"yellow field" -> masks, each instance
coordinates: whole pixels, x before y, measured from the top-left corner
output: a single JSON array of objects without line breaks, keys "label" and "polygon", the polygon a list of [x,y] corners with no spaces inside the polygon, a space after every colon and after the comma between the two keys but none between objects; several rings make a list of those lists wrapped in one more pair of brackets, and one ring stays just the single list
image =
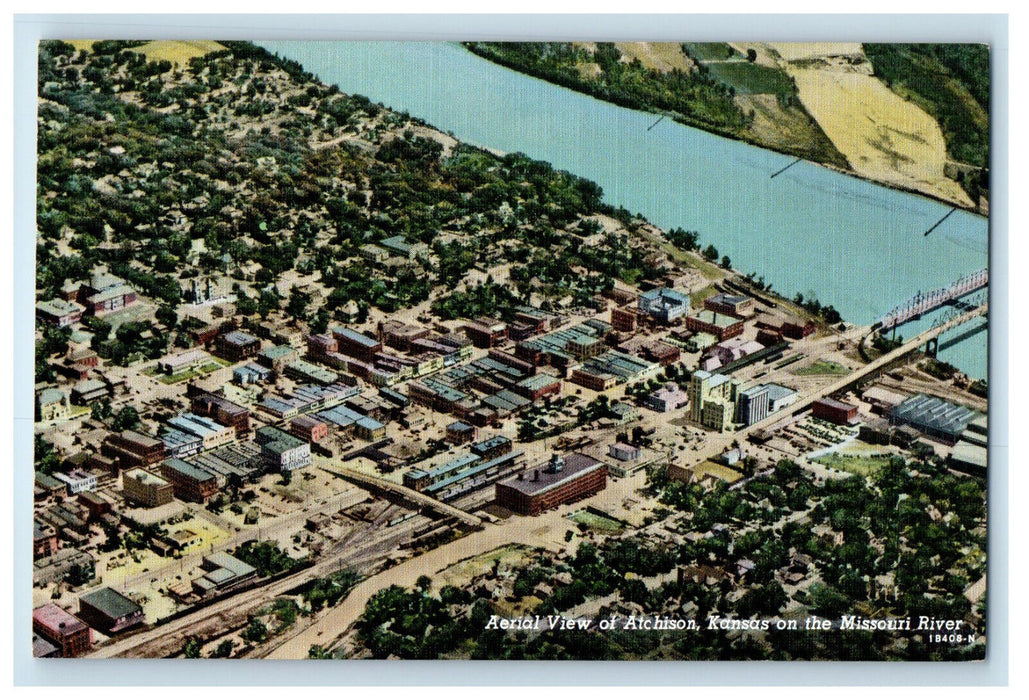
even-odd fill
[{"label": "yellow field", "polygon": [[[207,40],[156,40],[129,50],[143,54],[149,60],[165,60],[184,64],[192,58],[202,56],[212,52],[224,50],[224,46],[215,41]],[[78,39],[66,41],[77,50],[84,50],[90,52],[95,39]]]},{"label": "yellow field", "polygon": [[225,47],[217,42],[209,40],[194,40],[190,41],[178,40],[159,40],[150,42],[132,50],[142,54],[149,60],[166,60],[183,64],[194,58],[225,49]]},{"label": "yellow field", "polygon": [[685,72],[690,71],[693,65],[689,58],[682,52],[680,43],[670,42],[618,42],[615,47],[629,60],[638,59],[644,66],[665,73],[677,68]]},{"label": "yellow field", "polygon": [[972,205],[967,195],[954,181],[945,177],[946,146],[940,126],[930,115],[898,95],[871,74],[871,68],[859,44],[776,44],[769,45],[783,60],[783,67],[796,82],[801,101],[838,150],[845,155],[854,171],[862,177],[917,191],[965,206]]}]

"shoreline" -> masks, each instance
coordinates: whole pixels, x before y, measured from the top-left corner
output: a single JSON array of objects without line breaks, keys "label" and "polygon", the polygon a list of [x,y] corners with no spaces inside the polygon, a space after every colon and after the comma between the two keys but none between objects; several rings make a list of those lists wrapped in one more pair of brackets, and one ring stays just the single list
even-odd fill
[{"label": "shoreline", "polygon": [[551,85],[564,88],[604,103],[621,107],[642,113],[665,117],[682,126],[699,130],[712,135],[741,143],[775,153],[800,159],[805,162],[826,168],[840,174],[847,175],[866,182],[909,194],[914,195],[982,217],[988,220],[990,215],[982,211],[979,206],[972,206],[893,181],[871,177],[859,173],[851,167],[843,167],[828,161],[811,160],[809,152],[803,154],[784,145],[774,145],[751,138],[744,134],[738,134],[704,126],[701,122],[690,122],[682,114],[663,111],[646,109],[597,96],[595,92],[578,85],[552,79],[523,70],[498,56],[479,51],[459,40],[456,44],[469,53],[493,64],[525,76],[543,81]]}]

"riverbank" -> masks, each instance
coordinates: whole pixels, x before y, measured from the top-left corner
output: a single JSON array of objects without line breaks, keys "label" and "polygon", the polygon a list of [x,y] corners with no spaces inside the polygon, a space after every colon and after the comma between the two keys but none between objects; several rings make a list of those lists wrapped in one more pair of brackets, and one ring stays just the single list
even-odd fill
[{"label": "riverbank", "polygon": [[[859,44],[684,44],[680,61],[674,61],[667,50],[655,52],[654,47],[679,49],[678,44],[613,44],[622,53],[617,65],[597,58],[597,44],[577,44],[571,54],[547,55],[534,64],[532,53],[504,51],[491,44],[467,42],[462,46],[473,54],[508,68],[620,106],[659,114],[680,124],[794,157],[897,190],[911,193],[978,214],[988,214],[988,201],[984,196],[976,202],[948,173],[955,172],[940,125],[918,105],[890,89],[872,74],[872,69]],[[614,64],[617,71],[631,70],[624,65],[635,66],[641,80],[655,83],[648,91],[612,86],[608,73]],[[697,82],[708,87],[682,103],[666,95],[670,90],[694,90],[693,84],[677,79],[692,67]],[[743,120],[732,118],[721,98],[730,98]],[[727,92],[722,96],[712,85],[722,86]]]}]

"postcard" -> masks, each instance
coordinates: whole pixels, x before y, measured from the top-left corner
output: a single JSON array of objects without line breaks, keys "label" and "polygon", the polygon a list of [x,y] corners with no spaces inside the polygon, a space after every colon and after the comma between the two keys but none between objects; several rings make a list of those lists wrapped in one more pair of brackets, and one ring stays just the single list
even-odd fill
[{"label": "postcard", "polygon": [[159,40],[44,40],[38,44],[32,638],[33,656],[70,658],[979,661],[987,656],[988,303],[991,187],[990,46],[966,43],[601,42]]}]

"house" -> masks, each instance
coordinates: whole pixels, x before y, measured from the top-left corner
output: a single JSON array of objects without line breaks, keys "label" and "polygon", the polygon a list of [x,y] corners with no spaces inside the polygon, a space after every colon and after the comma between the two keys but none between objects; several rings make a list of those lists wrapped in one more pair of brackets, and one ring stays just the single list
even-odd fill
[{"label": "house", "polygon": [[39,422],[56,421],[65,421],[71,417],[71,405],[67,393],[59,389],[49,388],[41,391],[37,394],[37,404],[38,418]]},{"label": "house", "polygon": [[79,617],[91,626],[109,636],[144,623],[143,610],[139,605],[127,597],[107,586],[91,593],[80,596],[79,601]]}]

